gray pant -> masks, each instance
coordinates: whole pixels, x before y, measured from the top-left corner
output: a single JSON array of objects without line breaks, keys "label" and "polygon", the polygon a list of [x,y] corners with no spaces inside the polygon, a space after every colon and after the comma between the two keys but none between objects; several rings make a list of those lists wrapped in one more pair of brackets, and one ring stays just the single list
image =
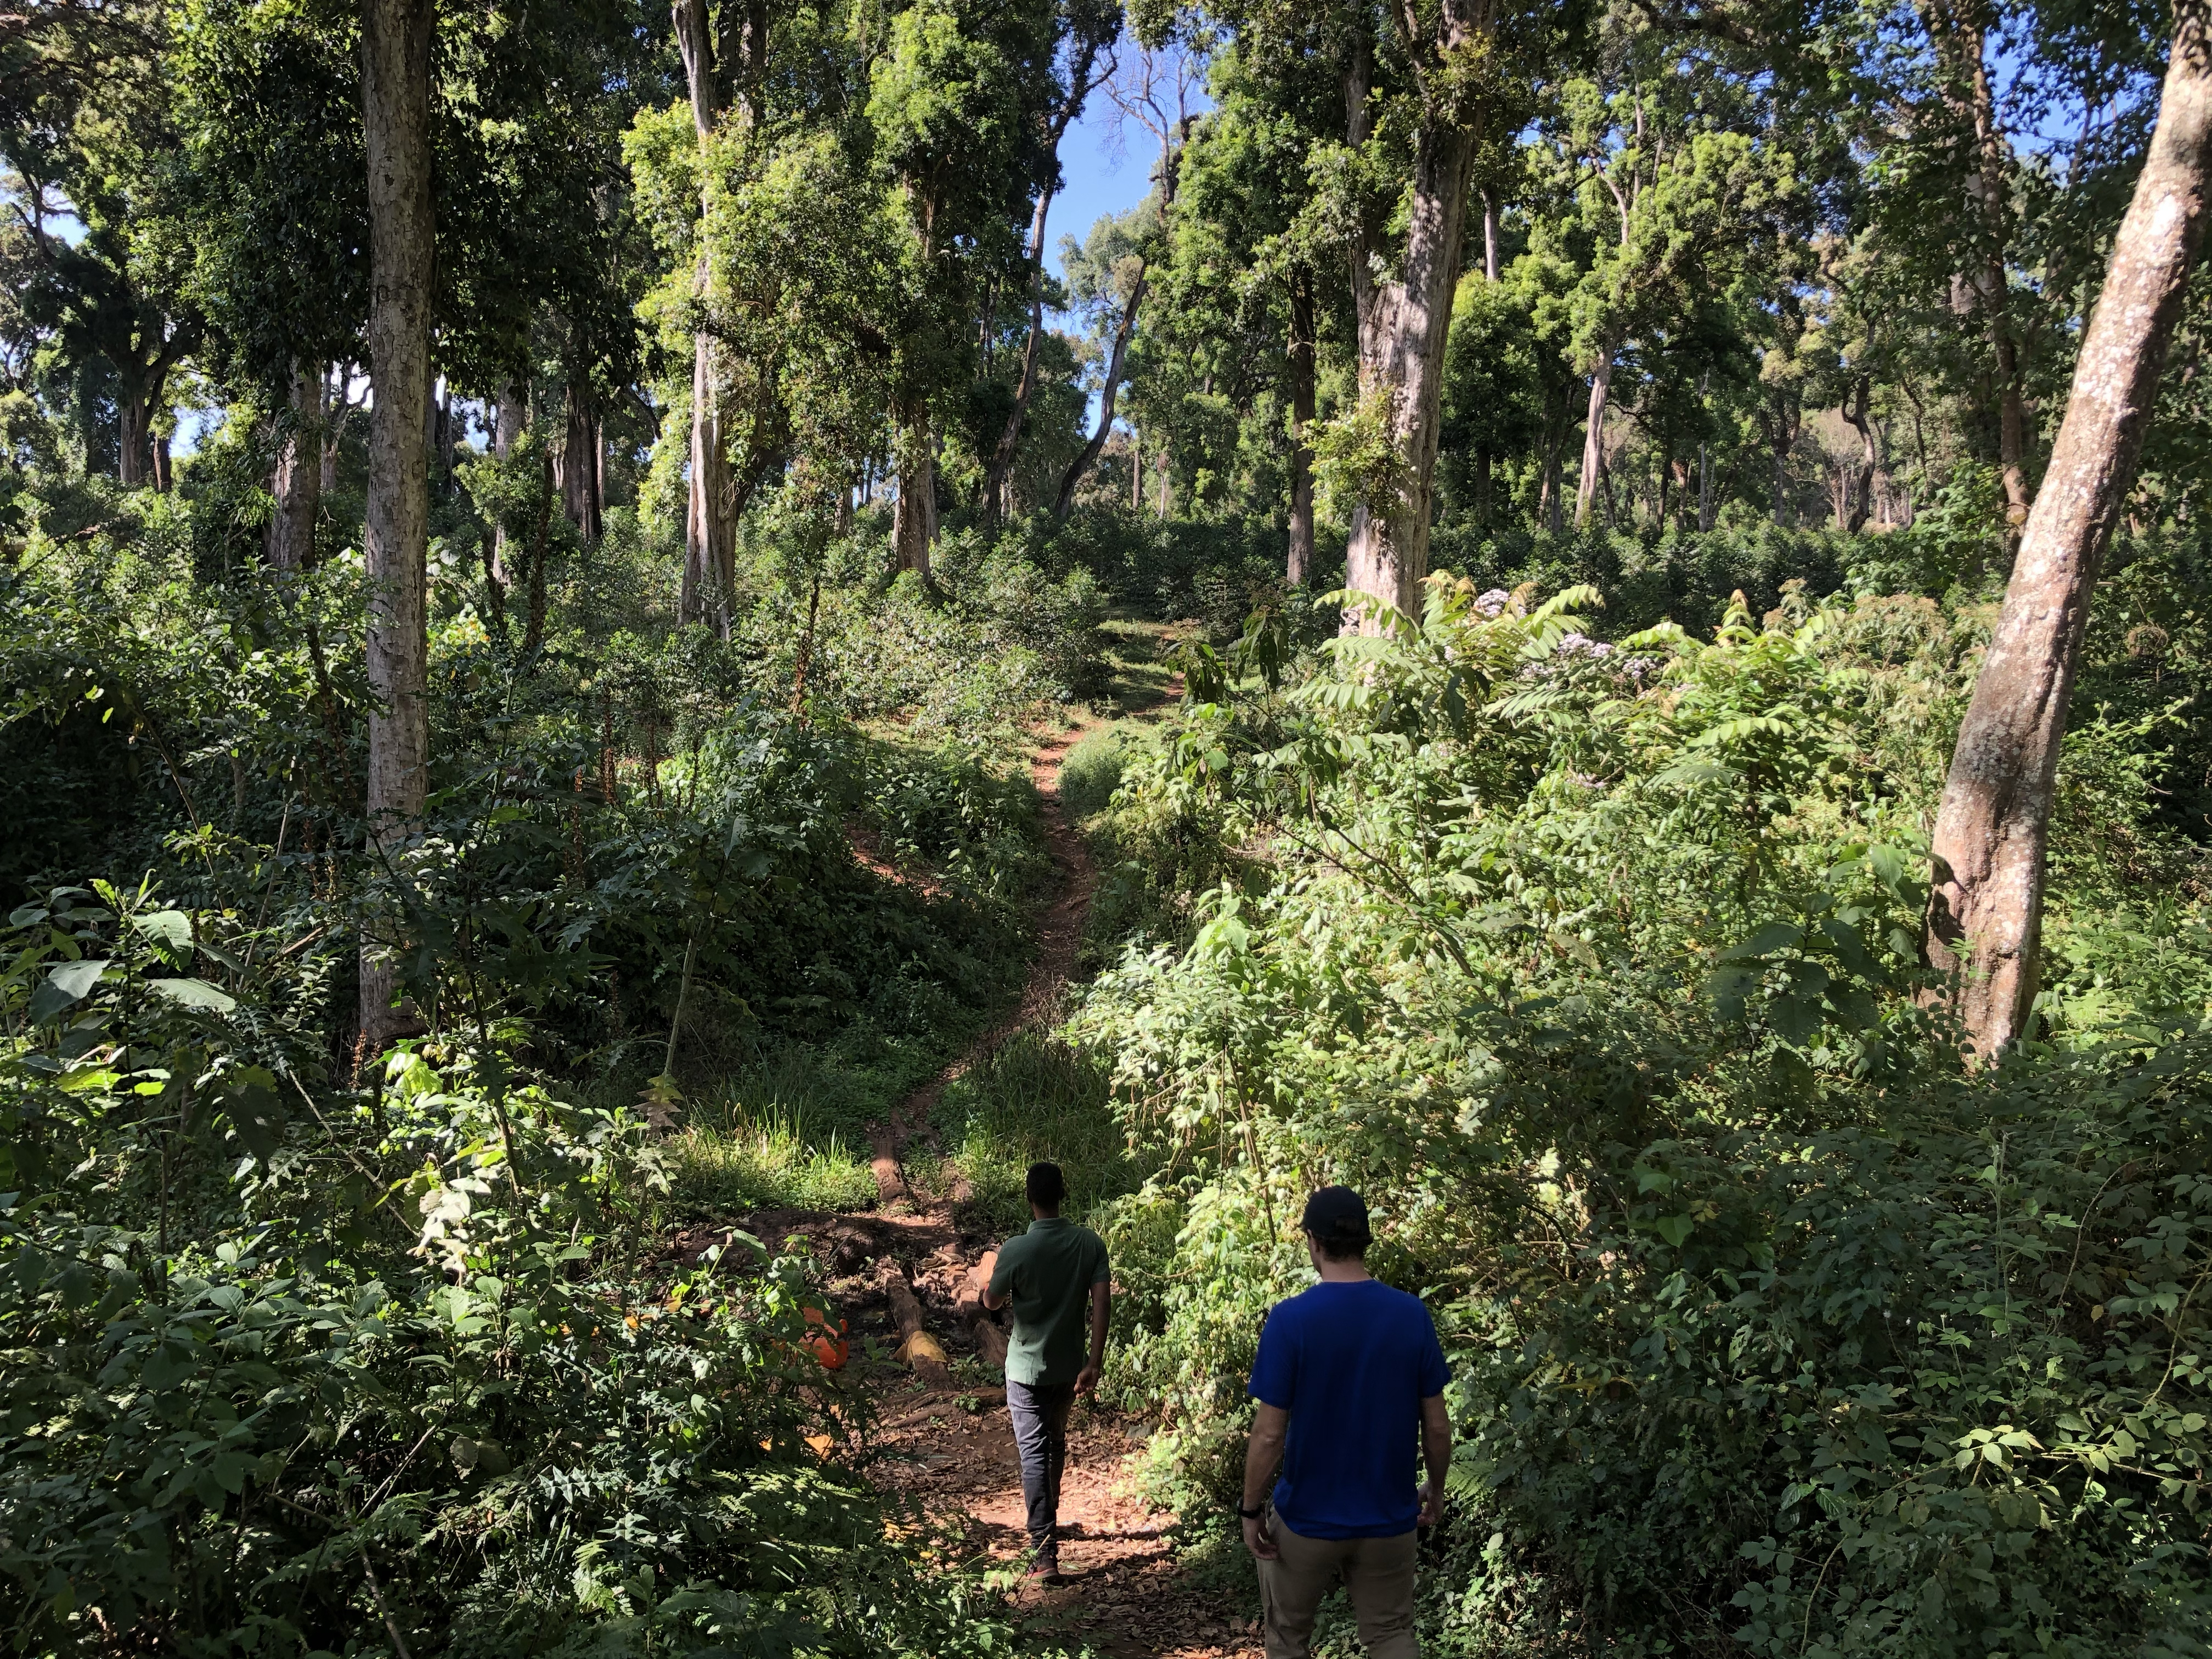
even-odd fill
[{"label": "gray pant", "polygon": [[1074,1397],[1073,1383],[1030,1385],[1009,1380],[1006,1394],[1019,1455],[1023,1489],[1027,1511],[1027,1531],[1033,1547],[1042,1548],[1054,1540],[1061,1481],[1066,1458],[1066,1426]]},{"label": "gray pant", "polygon": [[1290,1530],[1270,1507],[1267,1526],[1279,1552],[1279,1559],[1257,1562],[1263,1612],[1263,1638],[1267,1659],[1308,1659],[1319,1604],[1341,1578],[1352,1601],[1360,1641],[1370,1659],[1418,1659],[1413,1602],[1419,1535],[1412,1530],[1393,1537],[1330,1540],[1308,1538]]}]

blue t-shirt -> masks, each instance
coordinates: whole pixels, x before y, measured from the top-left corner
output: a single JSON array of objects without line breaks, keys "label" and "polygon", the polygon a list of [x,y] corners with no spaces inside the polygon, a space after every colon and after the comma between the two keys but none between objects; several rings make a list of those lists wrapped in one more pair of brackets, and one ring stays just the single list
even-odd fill
[{"label": "blue t-shirt", "polygon": [[1449,1376],[1430,1311],[1418,1297],[1370,1280],[1321,1283],[1273,1308],[1262,1329],[1249,1390],[1252,1397],[1290,1413],[1282,1471],[1273,1497],[1278,1517],[1300,1536],[1327,1540],[1398,1536],[1413,1529],[1418,1522],[1420,1401],[1442,1393]]}]

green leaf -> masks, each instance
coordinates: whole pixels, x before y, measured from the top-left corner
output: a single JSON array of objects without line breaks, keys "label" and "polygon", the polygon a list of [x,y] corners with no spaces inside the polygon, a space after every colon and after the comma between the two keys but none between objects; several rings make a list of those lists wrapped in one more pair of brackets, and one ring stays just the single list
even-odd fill
[{"label": "green leaf", "polygon": [[189,957],[193,945],[191,919],[182,911],[166,909],[129,917],[130,924],[152,943],[159,952],[175,965],[182,965]]},{"label": "green leaf", "polygon": [[1656,1230],[1660,1237],[1672,1247],[1680,1248],[1693,1231],[1694,1220],[1691,1215],[1685,1213],[1661,1218],[1656,1224]]},{"label": "green leaf", "polygon": [[221,1109],[240,1143],[257,1159],[266,1160],[280,1146],[286,1117],[274,1074],[264,1068],[248,1066],[231,1073]]},{"label": "green leaf", "polygon": [[1779,950],[1796,945],[1803,936],[1802,929],[1790,923],[1775,921],[1763,924],[1746,940],[1722,952],[1719,960],[1724,963],[1764,958]]},{"label": "green leaf", "polygon": [[195,978],[155,978],[147,981],[150,987],[167,999],[183,1006],[204,1009],[221,1013],[231,1012],[237,1006],[236,1000],[206,981]]},{"label": "green leaf", "polygon": [[33,994],[28,1010],[29,1018],[33,1024],[47,1023],[88,994],[112,959],[84,959],[56,966]]},{"label": "green leaf", "polygon": [[1822,933],[1829,940],[1840,963],[1850,972],[1866,977],[1879,977],[1879,972],[1865,949],[1856,928],[1834,917],[1823,919],[1820,926]]},{"label": "green leaf", "polygon": [[1707,978],[1705,988],[1721,1019],[1732,1023],[1740,1022],[1745,1017],[1745,1000],[1758,980],[1754,970],[1725,966],[1713,971]]},{"label": "green leaf", "polygon": [[1819,1030],[1823,1023],[1822,1012],[1819,1000],[1810,996],[1791,994],[1775,999],[1767,1010],[1767,1019],[1779,1036],[1794,1046],[1802,1047]]}]

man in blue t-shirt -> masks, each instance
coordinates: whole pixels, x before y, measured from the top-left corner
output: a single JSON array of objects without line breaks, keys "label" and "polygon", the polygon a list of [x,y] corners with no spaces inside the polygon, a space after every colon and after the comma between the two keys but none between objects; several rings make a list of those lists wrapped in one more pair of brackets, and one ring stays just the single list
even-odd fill
[{"label": "man in blue t-shirt", "polygon": [[[1372,1237],[1364,1202],[1348,1188],[1329,1187],[1311,1194],[1301,1223],[1320,1284],[1275,1306],[1264,1323],[1249,1391],[1259,1405],[1249,1446],[1241,1513],[1247,1547],[1258,1561],[1267,1659],[1307,1659],[1318,1605],[1340,1577],[1351,1595],[1361,1641],[1371,1659],[1417,1659],[1413,1600],[1418,1527],[1439,1519],[1451,1431],[1442,1393],[1449,1376],[1431,1315],[1422,1301],[1372,1279],[1363,1260]],[[1417,1445],[1429,1479],[1415,1488]]]}]

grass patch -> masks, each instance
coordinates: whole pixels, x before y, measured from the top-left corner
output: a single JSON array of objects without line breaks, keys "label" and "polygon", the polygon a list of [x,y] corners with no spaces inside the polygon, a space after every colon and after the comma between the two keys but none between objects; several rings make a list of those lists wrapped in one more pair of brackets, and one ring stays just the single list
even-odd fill
[{"label": "grass patch", "polygon": [[878,1197],[866,1154],[865,1126],[883,1116],[914,1069],[895,1054],[854,1054],[795,1042],[769,1048],[755,1064],[729,1077],[715,1092],[694,1103],[684,1127],[665,1144],[672,1199],[678,1207],[701,1213],[769,1206],[847,1211],[871,1208]]},{"label": "grass patch", "polygon": [[990,1059],[948,1088],[934,1115],[941,1136],[973,1192],[978,1218],[1000,1237],[1019,1231],[1030,1220],[1023,1185],[1029,1164],[1046,1159],[1060,1164],[1069,1183],[1068,1215],[1087,1218],[1106,1204],[1139,1188],[1150,1166],[1132,1158],[1110,1108],[1108,1071],[1062,1042],[1026,1030],[1008,1040]]},{"label": "grass patch", "polygon": [[1058,776],[1058,795],[1065,811],[1074,819],[1085,819],[1105,809],[1123,775],[1125,744],[1119,731],[1111,726],[1092,728],[1066,753]]}]

